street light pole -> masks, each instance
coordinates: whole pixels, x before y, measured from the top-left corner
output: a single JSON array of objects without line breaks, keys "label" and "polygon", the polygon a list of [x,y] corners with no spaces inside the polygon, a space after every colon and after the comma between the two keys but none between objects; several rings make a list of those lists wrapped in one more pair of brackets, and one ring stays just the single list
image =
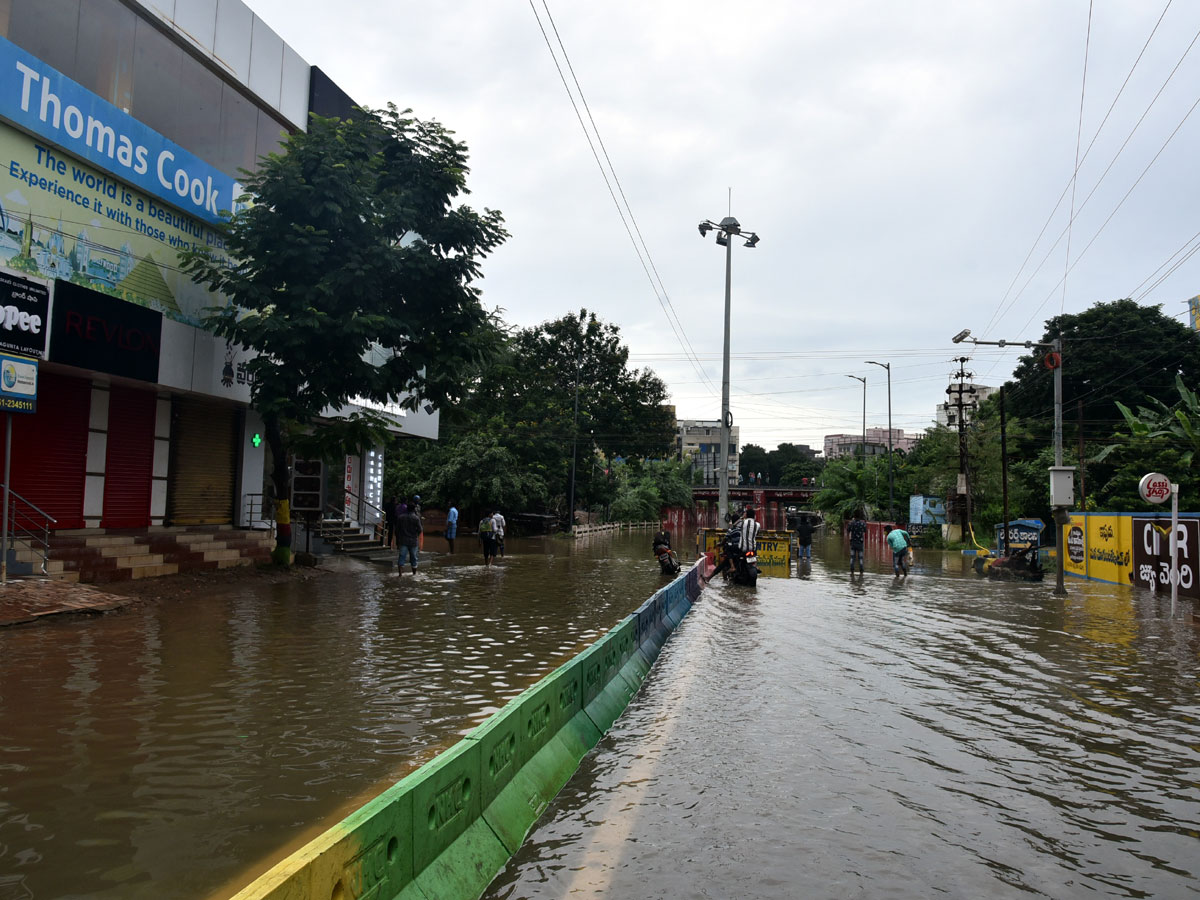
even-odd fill
[{"label": "street light pole", "polygon": [[[953,344],[969,340],[972,344],[997,346],[1002,348],[1011,344],[1020,345],[1028,349],[1035,347],[1050,350],[1053,360],[1047,359],[1047,366],[1052,364],[1054,375],[1054,441],[1055,464],[1051,472],[1051,500],[1057,534],[1057,565],[1055,595],[1063,596],[1067,594],[1065,587],[1063,526],[1069,521],[1068,506],[1056,504],[1054,495],[1056,470],[1063,470],[1062,441],[1063,434],[1062,419],[1062,341],[1061,336],[1050,342],[1019,341],[985,341],[970,337],[970,329],[964,329],[952,338]],[[1003,525],[1007,536],[1008,521]],[[1073,498],[1073,487],[1070,494]]]},{"label": "street light pole", "polygon": [[882,363],[874,361],[866,361],[867,363],[885,368],[887,372],[888,418],[888,452],[889,502],[889,519],[895,519],[894,504],[893,450],[892,415],[890,381],[890,363]]},{"label": "street light pole", "polygon": [[[865,414],[866,408],[866,396],[867,378],[853,375],[846,376],[861,381],[863,385],[863,402],[862,433],[860,447],[860,462],[865,469],[865,426],[866,418]],[[864,493],[865,491],[865,481],[864,483]]]},{"label": "street light pole", "polygon": [[724,332],[720,434],[721,444],[720,448],[718,481],[719,489],[718,507],[719,527],[724,525],[728,511],[728,493],[729,481],[728,460],[732,419],[729,409],[730,381],[731,288],[732,236],[746,236],[745,247],[754,248],[760,239],[755,232],[744,232],[737,219],[729,216],[716,223],[706,220],[699,224],[699,233],[704,238],[710,231],[717,230],[716,242],[726,248],[725,294],[724,299]]}]

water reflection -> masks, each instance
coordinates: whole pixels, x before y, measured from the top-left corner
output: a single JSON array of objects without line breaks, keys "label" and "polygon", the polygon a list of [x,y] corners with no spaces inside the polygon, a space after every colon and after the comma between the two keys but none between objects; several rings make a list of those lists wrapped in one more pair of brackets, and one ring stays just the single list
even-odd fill
[{"label": "water reflection", "polygon": [[1117,586],[1068,581],[1068,598],[1053,597],[1051,585],[980,580],[955,557],[924,553],[908,579],[893,579],[888,558],[869,556],[867,577],[850,579],[847,555],[838,541],[820,545],[808,577],[761,580],[756,591],[716,584],[668,643],[650,680],[538,826],[530,842],[493,886],[488,897],[635,896],[810,897],[1186,896],[1200,893],[1200,792],[1196,780],[1200,739],[1200,641],[1187,604],[1171,619],[1167,601]]},{"label": "water reflection", "polygon": [[486,570],[472,552],[427,557],[415,578],[359,566],[314,581],[283,585],[244,583],[96,619],[66,619],[32,628],[0,629],[0,897],[196,898],[233,889],[436,753],[617,622],[663,584],[644,533],[620,536],[609,533],[572,546],[562,541],[508,541],[508,557]]}]

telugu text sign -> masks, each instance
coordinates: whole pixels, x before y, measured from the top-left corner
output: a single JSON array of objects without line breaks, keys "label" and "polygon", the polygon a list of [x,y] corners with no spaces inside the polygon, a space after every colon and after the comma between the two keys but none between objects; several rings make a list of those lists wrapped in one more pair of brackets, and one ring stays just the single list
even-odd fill
[{"label": "telugu text sign", "polygon": [[[1131,579],[1134,584],[1154,590],[1170,590],[1170,543],[1171,521],[1169,517],[1136,517],[1132,518],[1132,541],[1133,547]],[[1197,565],[1200,560],[1200,522],[1195,518],[1180,518],[1175,530],[1178,544],[1177,559],[1179,574],[1179,595],[1200,599],[1200,584],[1197,577]]]}]

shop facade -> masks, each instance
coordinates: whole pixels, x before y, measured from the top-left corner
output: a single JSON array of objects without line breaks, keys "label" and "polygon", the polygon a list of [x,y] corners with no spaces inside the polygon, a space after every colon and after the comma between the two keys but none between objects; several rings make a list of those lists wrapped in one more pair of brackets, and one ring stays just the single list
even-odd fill
[{"label": "shop facade", "polygon": [[[136,0],[8,0],[0,5],[0,348],[40,360],[37,412],[13,417],[11,489],[53,519],[53,529],[133,529],[198,525],[250,525],[261,510],[265,456],[261,421],[249,405],[248,354],[202,328],[205,309],[225,302],[189,279],[179,266],[180,249],[199,245],[221,253],[219,226],[242,194],[236,173],[279,146],[287,133],[304,127],[309,112],[344,115],[353,104],[320,70],[307,64],[240,0],[191,0],[181,4]],[[421,412],[397,419],[397,430],[436,438],[437,415]]]}]

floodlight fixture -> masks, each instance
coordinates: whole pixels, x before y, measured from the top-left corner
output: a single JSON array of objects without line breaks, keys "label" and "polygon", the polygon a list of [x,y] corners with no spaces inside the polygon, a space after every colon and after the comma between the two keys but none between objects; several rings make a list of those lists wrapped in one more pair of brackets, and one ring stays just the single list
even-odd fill
[{"label": "floodlight fixture", "polygon": [[966,339],[971,335],[971,330],[967,328],[961,331],[952,338],[952,343],[960,343]]}]

